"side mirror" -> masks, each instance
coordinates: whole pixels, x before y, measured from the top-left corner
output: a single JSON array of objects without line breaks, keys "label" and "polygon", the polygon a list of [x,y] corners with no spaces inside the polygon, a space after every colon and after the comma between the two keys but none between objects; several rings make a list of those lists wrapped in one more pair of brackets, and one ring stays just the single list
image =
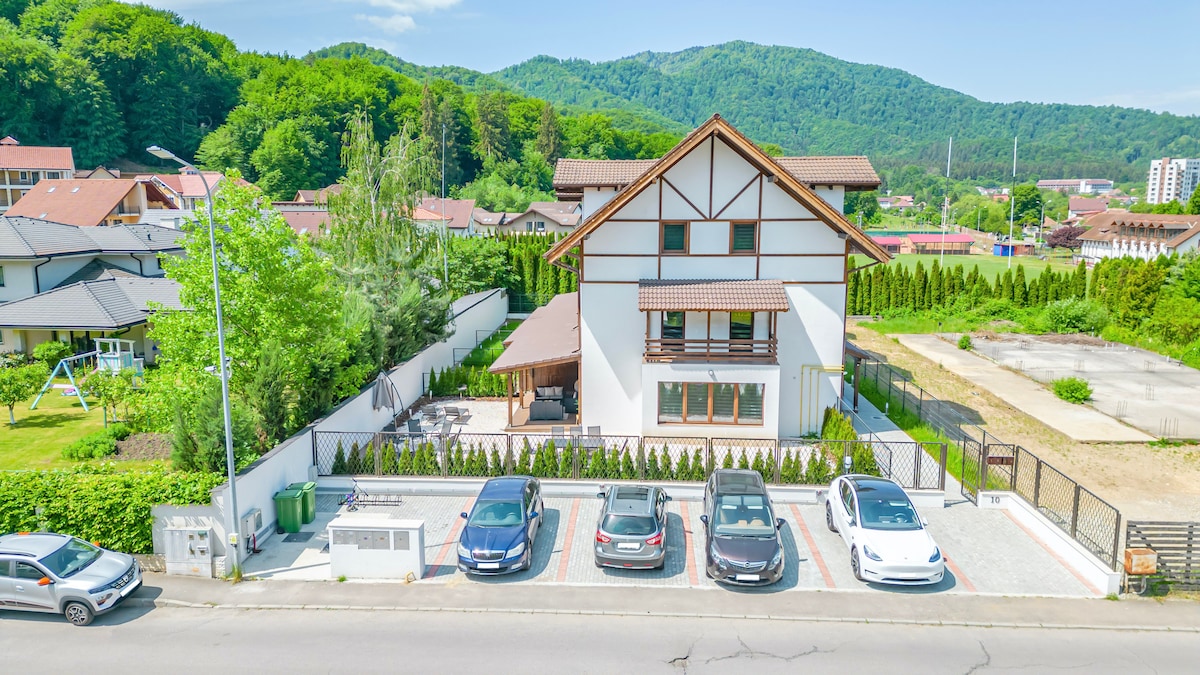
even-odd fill
[{"label": "side mirror", "polygon": [[673,501],[673,497],[669,495],[664,495],[667,502],[668,501]]},{"label": "side mirror", "polygon": [[48,586],[54,583],[54,581],[48,577],[42,577],[37,583],[38,586],[43,587]]},{"label": "side mirror", "polygon": [[460,517],[464,519],[468,518],[468,513],[466,512],[462,512],[461,514],[460,512]]},{"label": "side mirror", "polygon": [[606,494],[602,491],[596,494],[596,497],[601,499],[605,498]]},{"label": "side mirror", "polygon": [[540,514],[536,511],[530,513],[530,520],[534,520],[538,518]]},{"label": "side mirror", "polygon": [[701,515],[700,516],[700,521],[706,526],[708,525],[709,521],[707,514],[703,514]]},{"label": "side mirror", "polygon": [[928,522],[926,518],[922,516],[920,518],[921,525],[924,527],[928,527]]},{"label": "side mirror", "polygon": [[776,526],[777,530],[781,530],[784,527],[785,523],[784,519],[780,518],[776,518]]}]

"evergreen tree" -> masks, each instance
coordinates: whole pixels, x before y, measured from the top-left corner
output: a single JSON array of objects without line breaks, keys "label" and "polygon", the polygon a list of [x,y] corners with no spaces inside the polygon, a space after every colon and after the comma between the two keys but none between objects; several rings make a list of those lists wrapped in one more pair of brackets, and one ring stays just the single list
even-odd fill
[{"label": "evergreen tree", "polygon": [[622,479],[629,480],[637,478],[637,471],[629,450],[627,447],[621,455],[620,466],[620,476]]},{"label": "evergreen tree", "polygon": [[396,471],[397,475],[412,475],[415,473],[413,463],[413,453],[408,441],[404,441],[401,446],[397,460],[397,464]]},{"label": "evergreen tree", "polygon": [[646,470],[646,476],[647,480],[662,480],[661,470],[659,465],[657,449],[651,447],[650,453],[647,459]]},{"label": "evergreen tree", "polygon": [[1002,282],[1000,286],[1001,292],[1000,298],[1003,300],[1014,301],[1014,287],[1012,271],[1007,269],[1004,274]]},{"label": "evergreen tree", "polygon": [[[1073,297],[1082,299],[1087,296],[1087,268],[1084,261],[1080,260],[1071,278],[1070,290]],[[1200,194],[1199,190],[1196,194]]]},{"label": "evergreen tree", "polygon": [[382,474],[385,475],[393,476],[398,474],[398,465],[396,449],[393,442],[389,441],[386,445],[383,446]]},{"label": "evergreen tree", "polygon": [[349,473],[344,450],[341,440],[339,439],[336,446],[336,450],[331,470],[331,475],[341,475]]},{"label": "evergreen tree", "polygon": [[542,108],[539,119],[536,149],[552,164],[563,155],[562,140],[562,133],[558,116],[550,102],[546,102]]},{"label": "evergreen tree", "polygon": [[1013,302],[1019,307],[1025,307],[1028,303],[1028,290],[1025,273],[1023,265],[1019,264],[1017,267],[1016,274],[1013,281]]},{"label": "evergreen tree", "polygon": [[365,448],[360,466],[359,473],[368,474],[376,474],[376,457],[372,441],[368,442]]}]

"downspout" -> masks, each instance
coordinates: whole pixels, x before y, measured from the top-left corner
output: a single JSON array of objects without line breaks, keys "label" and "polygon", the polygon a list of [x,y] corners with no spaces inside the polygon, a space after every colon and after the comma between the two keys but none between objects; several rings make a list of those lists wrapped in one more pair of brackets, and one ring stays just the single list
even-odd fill
[{"label": "downspout", "polygon": [[37,264],[34,268],[35,284],[35,294],[41,294],[40,281],[40,276],[38,271],[41,266],[50,262],[51,258],[45,258],[42,262]]},{"label": "downspout", "polygon": [[139,276],[145,277],[144,270],[143,261],[139,258],[133,253],[129,253],[129,255],[138,262],[139,270]]}]

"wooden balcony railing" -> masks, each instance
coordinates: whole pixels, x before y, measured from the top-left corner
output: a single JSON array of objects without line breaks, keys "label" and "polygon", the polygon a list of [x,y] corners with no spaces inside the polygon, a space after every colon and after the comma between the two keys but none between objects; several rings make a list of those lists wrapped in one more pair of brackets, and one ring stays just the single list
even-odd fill
[{"label": "wooden balcony railing", "polygon": [[742,339],[693,339],[647,338],[644,356],[645,362],[732,362],[775,363],[777,359],[777,340],[773,338],[760,340]]}]

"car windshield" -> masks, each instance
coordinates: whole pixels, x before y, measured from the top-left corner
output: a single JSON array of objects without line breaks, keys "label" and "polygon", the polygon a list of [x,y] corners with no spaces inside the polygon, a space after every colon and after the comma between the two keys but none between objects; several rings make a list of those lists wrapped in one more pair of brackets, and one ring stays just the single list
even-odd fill
[{"label": "car windshield", "polygon": [[73,538],[62,547],[39,561],[56,576],[62,578],[68,578],[90,565],[102,555],[102,550],[91,544],[77,538]]},{"label": "car windshield", "polygon": [[775,534],[774,520],[766,497],[762,495],[720,495],[716,500],[713,530],[715,535],[726,536],[769,537]]},{"label": "car windshield", "polygon": [[479,527],[510,527],[522,524],[522,508],[520,502],[504,501],[487,501],[477,503],[474,507],[468,520],[468,526]]},{"label": "car windshield", "polygon": [[656,529],[656,523],[653,518],[646,516],[634,516],[610,514],[605,517],[601,527],[604,531],[613,535],[646,536],[654,533]]},{"label": "car windshield", "polygon": [[920,530],[922,526],[913,506],[907,499],[886,499],[882,498],[870,499],[864,499],[860,494],[861,526],[866,529],[885,530]]}]

